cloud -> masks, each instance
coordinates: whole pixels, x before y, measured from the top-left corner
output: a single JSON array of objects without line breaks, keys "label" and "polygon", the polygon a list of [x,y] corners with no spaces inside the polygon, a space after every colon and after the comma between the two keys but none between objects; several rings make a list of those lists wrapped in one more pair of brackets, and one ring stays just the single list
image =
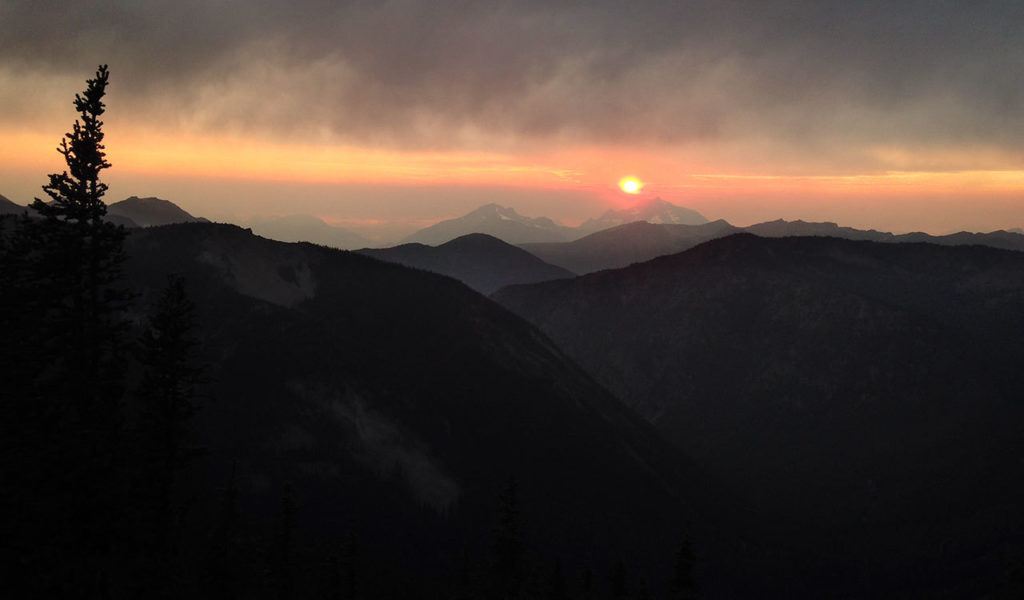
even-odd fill
[{"label": "cloud", "polygon": [[[508,149],[555,144],[705,145],[743,153],[752,148],[800,161],[885,166],[876,148],[901,148],[904,154],[936,147],[984,145],[987,152],[1020,157],[1024,141],[1024,5],[1018,1],[790,2],[745,1],[453,2],[295,0],[291,2],[215,0],[68,2],[0,0],[0,95],[7,122],[44,117],[58,107],[66,111],[68,81],[79,81],[99,62],[111,63],[112,99],[132,120],[155,127],[230,131],[272,137],[411,148]],[[41,101],[27,101],[27,88],[44,92]]]}]

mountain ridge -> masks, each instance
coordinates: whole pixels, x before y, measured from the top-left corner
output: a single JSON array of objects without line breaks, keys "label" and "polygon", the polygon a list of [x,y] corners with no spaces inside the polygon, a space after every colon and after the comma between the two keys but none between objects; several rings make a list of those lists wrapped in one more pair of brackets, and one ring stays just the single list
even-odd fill
[{"label": "mountain ridge", "polygon": [[704,223],[708,220],[694,210],[669,203],[659,197],[648,200],[639,200],[634,205],[621,209],[608,210],[599,217],[589,220],[577,227],[564,226],[546,217],[525,217],[511,208],[492,203],[484,205],[460,217],[445,220],[423,229],[405,238],[404,243],[416,242],[434,246],[469,233],[484,233],[513,244],[569,242],[599,230],[629,222],[648,220],[673,223]]},{"label": "mountain ridge", "polygon": [[251,227],[255,233],[267,238],[284,242],[309,242],[346,250],[364,247],[370,244],[369,240],[362,236],[347,229],[331,225],[322,219],[311,215],[298,214],[257,220],[252,223]]},{"label": "mountain ridge", "polygon": [[485,233],[509,243],[520,243],[540,241],[562,241],[568,239],[568,229],[545,217],[526,217],[518,213],[515,209],[491,203],[482,206],[460,217],[445,220],[420,230],[402,240],[402,243],[423,243],[429,245],[437,245],[471,233]]},{"label": "mountain ridge", "polygon": [[361,249],[356,252],[372,257],[450,276],[463,282],[482,293],[489,294],[504,286],[519,283],[529,283],[575,276],[572,272],[546,263],[529,252],[486,234],[475,233],[462,236],[438,246],[410,243],[383,249]]},{"label": "mountain ridge", "polygon": [[[830,589],[861,597],[881,588],[892,594],[983,596],[1002,584],[1002,546],[1024,551],[1018,540],[1024,531],[1024,487],[1024,467],[1015,459],[1024,449],[1017,425],[1024,416],[1018,393],[1024,379],[1017,366],[1024,357],[1024,341],[1014,334],[1024,328],[1024,253],[989,247],[846,240],[832,237],[765,238],[741,232],[628,267],[596,272],[570,280],[506,287],[491,297],[541,328],[574,359],[705,468],[722,477],[751,502],[776,515],[780,536],[806,548],[800,561],[809,581]],[[984,513],[1005,526],[979,527],[974,519]],[[909,582],[903,579],[908,572],[928,573]]]},{"label": "mountain ridge", "polygon": [[[368,588],[382,591],[429,574],[428,582],[459,572],[462,553],[487,554],[497,492],[513,476],[519,483],[528,545],[546,556],[559,556],[568,572],[579,573],[589,562],[600,574],[619,556],[628,556],[654,587],[667,578],[663,570],[684,526],[706,553],[721,556],[722,502],[711,481],[571,361],[540,332],[515,315],[448,277],[312,244],[272,242],[230,225],[187,223],[135,230],[128,238],[128,274],[144,305],[160,292],[169,273],[183,274],[200,313],[201,346],[210,371],[212,401],[200,411],[198,427],[210,457],[190,479],[215,487],[237,468],[246,515],[265,514],[284,481],[289,481],[301,507],[298,537],[319,540],[345,534],[338,521],[351,522],[361,542]],[[713,559],[706,578],[709,588],[736,586],[718,569],[730,561]]]},{"label": "mountain ridge", "polygon": [[[155,197],[145,197],[131,196],[123,200],[109,204],[107,208],[107,219],[113,222],[126,225],[134,224],[139,227],[146,227],[166,225],[180,223],[206,221],[192,215],[173,202]],[[122,220],[127,218],[127,222]]]},{"label": "mountain ridge", "polygon": [[746,232],[765,237],[811,236],[873,241],[887,243],[923,242],[941,245],[983,245],[1003,249],[1024,251],[1024,235],[1002,230],[985,233],[962,232],[938,236],[920,232],[897,234],[875,230],[864,230],[843,226],[830,222],[789,221],[779,219],[743,227],[734,226],[721,219],[700,225],[653,224],[640,222],[613,227],[570,242],[519,245],[547,262],[583,274],[608,269],[615,269],[647,261],[660,256],[678,253],[710,240],[737,233]]},{"label": "mountain ridge", "polygon": [[708,223],[708,219],[695,210],[673,204],[659,197],[655,197],[650,199],[640,200],[625,208],[608,210],[598,218],[588,219],[576,229],[580,235],[586,235],[621,225],[636,222],[645,222],[656,224],[699,225]]}]

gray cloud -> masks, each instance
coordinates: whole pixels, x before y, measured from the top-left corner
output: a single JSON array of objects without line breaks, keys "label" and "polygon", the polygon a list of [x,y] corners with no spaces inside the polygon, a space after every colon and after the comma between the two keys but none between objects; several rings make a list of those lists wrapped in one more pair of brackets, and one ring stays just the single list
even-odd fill
[{"label": "gray cloud", "polygon": [[[684,144],[705,142],[740,143],[767,139],[784,151],[853,160],[862,147],[892,144],[921,148],[976,144],[1024,154],[1024,3],[1017,1],[741,1],[451,2],[294,0],[290,2],[215,0],[67,2],[0,0],[0,65],[8,65],[0,83],[0,100],[26,93],[12,87],[19,76],[81,79],[98,61],[111,63],[117,98],[134,119],[165,119],[173,126],[226,129],[394,146],[492,148],[559,141]],[[18,120],[35,105],[10,101],[5,120]]]}]

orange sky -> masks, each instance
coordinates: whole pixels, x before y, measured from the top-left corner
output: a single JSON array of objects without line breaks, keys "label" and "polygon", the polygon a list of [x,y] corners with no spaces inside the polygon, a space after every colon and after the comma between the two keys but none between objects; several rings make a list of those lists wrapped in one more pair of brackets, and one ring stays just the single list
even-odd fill
[{"label": "orange sky", "polygon": [[[923,170],[896,169],[861,173],[829,173],[757,172],[744,165],[730,164],[721,156],[682,149],[611,147],[568,145],[552,152],[403,151],[327,144],[295,144],[235,135],[172,134],[108,125],[107,145],[114,168],[109,171],[113,200],[123,196],[156,194],[169,181],[212,182],[211,187],[224,190],[234,184],[267,184],[300,196],[306,186],[341,190],[355,185],[364,190],[376,187],[407,188],[411,203],[449,188],[514,190],[527,214],[546,214],[569,223],[578,222],[604,208],[627,205],[636,198],[618,192],[615,184],[622,175],[636,175],[647,183],[644,196],[656,195],[696,208],[711,218],[721,217],[740,224],[781,217],[839,221],[845,224],[901,231],[919,229],[941,232],[959,228],[993,229],[1024,225],[1024,170],[1007,169]],[[52,131],[3,130],[4,144],[0,146],[6,194],[25,204],[49,171],[60,169],[60,157],[53,151],[60,132],[55,125]],[[220,201],[182,196],[171,199],[200,214],[246,217],[268,213],[266,203],[245,204],[241,199],[224,198]],[[346,212],[343,202],[334,210],[320,203],[314,211],[333,222],[402,218],[389,209],[374,217],[371,211]],[[529,202],[529,197],[556,191],[588,198],[586,202],[566,205]],[[449,217],[474,207],[469,199],[461,205],[436,207],[435,218]],[[881,154],[898,167],[903,158],[892,148]],[[301,200],[273,212],[304,212]],[[937,166],[960,160],[948,154],[933,158]],[[430,211],[419,211],[416,224],[431,221]],[[1002,157],[989,158],[989,162],[999,164]]]},{"label": "orange sky", "polygon": [[0,3],[5,30],[0,46],[0,194],[26,204],[61,162],[52,149],[75,118],[70,101],[99,63],[110,65],[107,123],[111,201],[131,195],[160,195],[199,215],[240,222],[259,216],[306,213],[337,222],[409,229],[495,202],[571,224],[638,199],[618,192],[614,184],[626,174],[648,182],[640,198],[654,195],[740,225],[775,218],[822,220],[895,231],[988,230],[1024,226],[1024,45],[1020,30],[1020,3],[852,3],[848,0],[786,2],[697,0],[626,2],[329,2],[298,0],[288,3],[235,0],[140,3],[129,0],[108,0],[99,11],[87,3]]}]

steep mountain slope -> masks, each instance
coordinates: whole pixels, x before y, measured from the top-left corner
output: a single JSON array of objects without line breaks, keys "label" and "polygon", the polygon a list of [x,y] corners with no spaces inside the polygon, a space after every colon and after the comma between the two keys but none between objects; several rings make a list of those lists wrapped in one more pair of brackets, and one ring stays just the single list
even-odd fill
[{"label": "steep mountain slope", "polygon": [[317,217],[309,215],[291,215],[277,218],[260,220],[252,224],[253,231],[259,235],[274,240],[286,242],[309,242],[341,249],[349,249],[365,247],[370,243],[367,239],[349,230],[331,225]]},{"label": "steep mountain slope", "polygon": [[201,221],[172,202],[154,197],[141,198],[133,196],[123,200],[109,205],[107,215],[110,220],[123,224],[128,224],[117,219],[127,219],[139,227],[147,227],[180,223]]},{"label": "steep mountain slope", "polygon": [[706,241],[739,231],[722,219],[705,225],[660,225],[642,221],[630,223],[595,233],[571,242],[522,244],[522,248],[547,262],[580,274],[611,268],[618,268],[667,254],[671,254]]},{"label": "steep mountain slope", "polygon": [[25,211],[27,207],[19,205],[4,196],[0,195],[0,215],[5,214],[19,214]]},{"label": "steep mountain slope", "polygon": [[578,235],[586,235],[613,227],[634,222],[642,221],[657,224],[701,225],[709,221],[697,211],[676,205],[657,197],[649,200],[640,200],[627,208],[608,211],[598,218],[585,221],[578,229]]},{"label": "steep mountain slope", "polygon": [[610,268],[617,268],[686,250],[706,241],[744,231],[763,237],[820,236],[891,243],[906,242],[925,242],[943,245],[983,245],[997,248],[1024,251],[1024,235],[1006,231],[983,233],[963,232],[941,236],[934,236],[924,233],[895,234],[873,230],[861,230],[840,226],[834,223],[777,220],[739,228],[721,220],[697,226],[636,223],[608,229],[571,242],[520,245],[525,249],[549,263],[583,274]]},{"label": "steep mountain slope", "polygon": [[546,263],[528,252],[486,234],[469,234],[436,247],[419,244],[407,244],[385,249],[362,249],[359,253],[379,259],[450,276],[485,294],[489,294],[504,286],[519,283],[531,283],[573,277],[573,273]]},{"label": "steep mountain slope", "polygon": [[404,239],[403,243],[420,243],[428,245],[438,245],[462,236],[473,233],[485,233],[511,244],[570,240],[571,230],[545,217],[533,218],[522,216],[513,209],[489,203],[461,217],[442,221],[419,231]]},{"label": "steep mountain slope", "polygon": [[752,502],[778,514],[779,535],[806,549],[794,565],[804,581],[820,581],[818,594],[861,597],[976,597],[996,592],[1024,548],[1024,435],[1024,371],[1024,254],[983,247],[943,247],[932,244],[885,244],[825,238],[765,239],[744,233],[708,242],[685,252],[614,271],[605,271],[569,280],[506,288],[493,297],[539,326],[586,369],[700,463],[742,491]]},{"label": "steep mountain slope", "polygon": [[361,584],[367,597],[430,597],[458,579],[466,556],[480,579],[486,579],[498,491],[513,477],[519,482],[524,538],[531,567],[547,569],[556,557],[572,579],[589,566],[601,578],[620,557],[658,589],[685,521],[706,555],[709,588],[737,579],[716,574],[721,502],[709,480],[658,438],[652,429],[569,361],[539,332],[493,302],[449,278],[311,244],[285,244],[262,239],[230,225],[186,224],[137,230],[128,240],[128,273],[144,307],[164,283],[167,273],[183,273],[200,312],[200,330],[212,388],[200,415],[201,443],[209,454],[190,477],[201,501],[212,502],[201,490],[224,485],[235,463],[246,523],[267,523],[286,485],[292,486],[298,508],[298,547],[325,547],[354,535],[359,543]]}]

